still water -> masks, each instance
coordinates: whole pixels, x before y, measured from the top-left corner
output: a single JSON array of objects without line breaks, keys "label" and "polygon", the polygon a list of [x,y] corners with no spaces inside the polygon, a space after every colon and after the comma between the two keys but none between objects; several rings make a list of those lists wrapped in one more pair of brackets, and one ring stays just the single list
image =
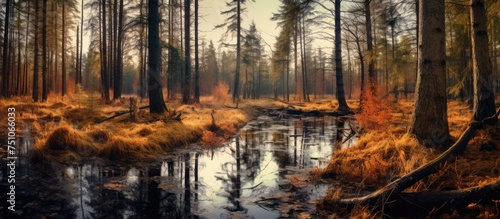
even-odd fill
[{"label": "still water", "polygon": [[[75,164],[64,164],[56,163],[34,164],[21,157],[21,162],[17,165],[16,202],[16,210],[15,217],[26,218],[213,218],[265,218],[296,217],[299,212],[314,214],[314,200],[325,195],[328,185],[305,185],[299,189],[290,185],[291,178],[307,178],[307,172],[315,167],[323,167],[327,164],[332,152],[355,143],[356,138],[351,130],[352,121],[346,118],[328,117],[314,117],[277,120],[266,116],[261,116],[244,126],[236,137],[232,139],[223,147],[212,150],[204,150],[196,145],[191,145],[189,149],[158,161],[145,163],[127,164],[112,164],[107,161],[95,159]],[[27,126],[23,133],[21,151],[25,158],[29,152],[33,139]],[[1,183],[5,182],[5,171],[3,168]],[[7,215],[5,208],[1,211]]]}]

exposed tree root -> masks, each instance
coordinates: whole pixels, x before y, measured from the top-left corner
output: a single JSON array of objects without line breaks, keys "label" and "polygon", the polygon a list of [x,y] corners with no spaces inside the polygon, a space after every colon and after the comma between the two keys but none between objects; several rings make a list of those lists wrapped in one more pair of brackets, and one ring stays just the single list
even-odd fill
[{"label": "exposed tree root", "polygon": [[482,128],[482,126],[492,120],[494,120],[500,115],[500,108],[496,114],[479,122],[472,122],[455,143],[447,150],[438,157],[428,163],[405,175],[382,188],[372,193],[362,197],[335,200],[332,204],[339,208],[351,209],[358,205],[366,205],[374,207],[382,207],[406,208],[413,209],[417,206],[430,207],[435,207],[446,204],[461,204],[461,206],[480,201],[490,201],[493,199],[500,199],[500,182],[496,182],[483,186],[454,191],[407,193],[403,193],[404,190],[411,186],[430,174],[436,173],[449,158],[459,154],[464,151],[468,143],[474,136],[476,131]]}]

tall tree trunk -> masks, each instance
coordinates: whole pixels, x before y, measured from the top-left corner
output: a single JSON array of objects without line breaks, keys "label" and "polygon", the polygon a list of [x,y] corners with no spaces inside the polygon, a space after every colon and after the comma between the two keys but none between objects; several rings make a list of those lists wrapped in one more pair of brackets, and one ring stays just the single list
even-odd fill
[{"label": "tall tree trunk", "polygon": [[191,91],[190,83],[191,71],[190,73],[191,68],[190,59],[190,0],[185,0],[184,10],[185,10],[184,16],[185,33],[185,37],[184,41],[185,45],[185,69],[183,80],[183,85],[184,85],[182,90],[183,96],[182,102],[187,104],[190,98],[190,89]]},{"label": "tall tree trunk", "polygon": [[421,0],[419,3],[420,8],[419,35],[419,56],[418,60],[419,66],[419,73],[417,79],[415,106],[409,132],[413,134],[424,144],[431,147],[448,144],[450,139],[449,134],[447,114],[446,75],[445,31],[445,13],[444,0],[434,1],[429,1]]},{"label": "tall tree trunk", "polygon": [[75,61],[76,65],[75,70],[75,85],[76,87],[79,83],[80,85],[80,80],[78,70],[79,72],[79,59],[80,53],[79,55],[80,35],[80,26],[77,25],[76,40],[76,54]]},{"label": "tall tree trunk", "polygon": [[122,60],[123,56],[122,52],[123,30],[123,0],[120,0],[120,5],[114,7],[119,7],[118,21],[115,19],[118,23],[118,31],[115,31],[115,35],[117,32],[117,42],[115,45],[116,52],[115,53],[115,72],[113,92],[113,99],[119,99],[121,98],[123,79],[123,62]]},{"label": "tall tree trunk", "polygon": [[66,17],[65,2],[63,2],[62,5],[62,52],[61,56],[62,68],[62,76],[61,91],[61,95],[64,97],[66,93],[66,64],[65,60],[66,56],[66,46],[65,48],[66,42]]},{"label": "tall tree trunk", "polygon": [[[140,28],[139,32],[140,36],[139,37],[139,65],[140,79],[139,77],[140,82],[139,91],[141,99],[145,98],[146,94],[146,72],[144,67],[145,63],[144,46],[144,38],[143,40],[144,34],[144,28],[145,30],[144,24],[141,23],[139,27]],[[144,15],[143,12],[144,4],[144,0],[140,0],[140,5],[139,3],[140,11],[140,19],[142,20]]]},{"label": "tall tree trunk", "polygon": [[239,101],[239,85],[240,79],[241,51],[241,1],[237,0],[237,37],[237,41],[236,45],[237,49],[236,60],[236,68],[234,82],[233,98],[233,102],[236,103]]},{"label": "tall tree trunk", "polygon": [[105,0],[101,1],[101,10],[102,14],[101,18],[102,26],[101,24],[102,30],[101,34],[102,36],[102,43],[101,54],[102,52],[101,61],[101,78],[103,93],[104,100],[105,102],[109,102],[110,101],[109,92],[108,69],[107,64],[107,54],[106,33],[107,35],[106,28],[106,5]]},{"label": "tall tree trunk", "polygon": [[300,30],[301,37],[300,35],[301,43],[301,57],[302,63],[301,61],[302,69],[302,89],[303,97],[304,101],[308,102],[309,100],[307,90],[307,71],[306,52],[306,47],[305,28],[304,18],[305,15],[301,16],[302,20]]},{"label": "tall tree trunk", "polygon": [[377,76],[375,71],[374,62],[374,57],[375,55],[373,47],[372,21],[371,16],[371,10],[370,6],[371,0],[366,0],[364,1],[365,9],[365,21],[367,46],[368,60],[368,73],[369,81],[370,93],[371,91],[374,95],[376,90],[377,84]]},{"label": "tall tree trunk", "polygon": [[[493,75],[491,69],[489,53],[487,27],[487,20],[484,0],[471,0],[471,8],[470,12],[472,27],[471,31],[472,33],[473,69],[474,97],[474,106],[473,111],[474,115],[473,120],[480,121],[495,114],[495,98],[493,88]],[[495,123],[498,121],[496,117],[491,121]]]},{"label": "tall tree trunk", "polygon": [[25,15],[27,16],[26,21],[25,43],[24,65],[24,78],[23,95],[27,95],[28,93],[28,71],[29,67],[28,56],[28,49],[29,47],[28,42],[30,27],[29,29],[30,21],[30,16],[31,12],[30,7],[30,1],[26,1],[27,14]]},{"label": "tall tree trunk", "polygon": [[298,100],[300,100],[300,87],[298,71],[298,47],[297,49],[298,43],[298,28],[297,21],[295,21],[294,24],[294,64],[295,82],[295,89],[296,87],[295,98]]},{"label": "tall tree trunk", "polygon": [[84,28],[83,23],[84,15],[83,10],[84,12],[84,0],[82,0],[81,8],[81,12],[80,31],[80,38],[79,53],[79,57],[77,61],[79,62],[79,68],[77,72],[78,72],[80,81],[78,81],[82,84],[83,83],[82,76],[82,69],[83,51],[83,36]]},{"label": "tall tree trunk", "polygon": [[158,0],[149,0],[148,5],[148,40],[149,74],[148,81],[149,93],[150,113],[161,114],[167,111],[167,109],[164,102],[160,75],[161,69],[161,50],[159,36],[159,24],[160,20],[159,15],[159,4]]},{"label": "tall tree trunk", "polygon": [[199,47],[198,38],[198,0],[194,0],[195,2],[195,21],[194,25],[195,31],[194,29],[195,39],[195,76],[194,80],[195,92],[195,102],[198,103],[200,102],[200,90],[199,79],[200,75],[199,68],[199,60],[198,49],[199,51],[198,45]]},{"label": "tall tree trunk", "polygon": [[289,102],[290,100],[290,94],[289,85],[290,69],[290,53],[288,53],[287,56],[287,58],[286,62],[285,62],[287,66],[286,67],[286,101]]},{"label": "tall tree trunk", "polygon": [[9,20],[10,16],[9,16],[11,4],[11,0],[7,0],[6,3],[6,8],[4,24],[4,35],[3,42],[2,71],[2,96],[4,97],[8,97],[9,85],[9,74],[8,69],[8,67],[9,69],[7,57],[8,59],[8,51],[9,31]]},{"label": "tall tree trunk", "polygon": [[38,53],[39,46],[38,44],[39,42],[38,36],[39,28],[38,30],[39,21],[38,23],[39,15],[39,1],[35,0],[35,9],[34,30],[34,59],[33,80],[33,88],[32,97],[34,101],[34,102],[38,102],[39,98],[39,92],[38,94],[39,87],[39,85],[38,60],[39,51]]},{"label": "tall tree trunk", "polygon": [[17,67],[16,94],[18,97],[21,93],[21,84],[22,80],[21,65],[22,67],[21,60],[21,50],[22,46],[21,41],[21,34],[20,36],[21,30],[21,12],[18,8],[17,19],[17,26],[18,24],[17,33],[17,40],[18,44],[17,49]]},{"label": "tall tree trunk", "polygon": [[336,70],[337,98],[339,103],[339,107],[338,109],[342,111],[346,111],[350,110],[345,98],[344,86],[343,79],[342,59],[341,36],[341,19],[340,21],[341,13],[341,0],[335,0],[335,58]]},{"label": "tall tree trunk", "polygon": [[47,100],[48,91],[47,88],[47,66],[48,68],[47,61],[47,10],[47,1],[41,1],[43,2],[42,9],[42,20],[43,24],[42,29],[42,102]]},{"label": "tall tree trunk", "polygon": [[[54,63],[53,68],[54,66],[54,71],[53,76],[54,74],[53,80],[51,80],[53,91],[55,91],[56,95],[58,92],[58,66],[58,30],[58,16],[55,16],[54,19],[54,47],[55,45],[54,54]],[[53,13],[57,14],[57,10],[58,10],[55,0],[53,3]]]}]

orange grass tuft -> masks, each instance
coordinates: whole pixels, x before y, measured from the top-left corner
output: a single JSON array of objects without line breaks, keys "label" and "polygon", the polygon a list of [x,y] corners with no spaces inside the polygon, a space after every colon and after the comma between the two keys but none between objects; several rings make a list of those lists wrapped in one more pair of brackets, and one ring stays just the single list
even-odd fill
[{"label": "orange grass tuft", "polygon": [[375,93],[371,93],[370,89],[365,89],[363,96],[363,100],[361,106],[361,112],[355,115],[356,119],[361,126],[361,127],[366,128],[372,130],[383,130],[387,128],[390,123],[389,121],[391,117],[392,110],[388,99],[383,99],[377,95],[381,92],[379,87]]}]

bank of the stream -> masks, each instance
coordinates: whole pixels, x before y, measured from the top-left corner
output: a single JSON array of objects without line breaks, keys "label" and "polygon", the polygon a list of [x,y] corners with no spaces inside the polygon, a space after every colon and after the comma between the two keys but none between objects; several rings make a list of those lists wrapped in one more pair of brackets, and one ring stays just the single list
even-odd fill
[{"label": "bank of the stream", "polygon": [[[148,162],[134,161],[133,155],[125,154],[115,160],[105,157],[94,156],[90,151],[72,151],[53,159],[44,159],[43,163],[29,158],[37,149],[33,144],[38,136],[26,122],[19,134],[22,152],[19,156],[16,190],[17,206],[23,207],[12,216],[22,217],[83,218],[109,218],[124,217],[175,218],[190,217],[213,218],[237,218],[246,217],[261,218],[300,217],[315,214],[314,200],[323,196],[328,187],[306,183],[301,179],[306,179],[309,171],[315,166],[322,167],[328,163],[332,152],[355,143],[349,118],[286,116],[277,117],[263,116],[256,117],[254,108],[264,107],[267,101],[263,104],[239,105],[238,109],[224,107],[223,112],[232,112],[248,108],[248,122],[219,147],[209,148],[195,143],[188,146],[173,147],[171,151],[156,155],[155,159],[140,159]],[[48,135],[60,135],[65,143],[80,144],[74,138],[82,138],[93,141],[88,134],[96,130],[87,130],[74,124],[65,128],[58,127]],[[112,122],[120,125],[116,131],[125,132],[135,123],[117,120]],[[200,106],[178,106],[177,110],[198,112],[207,109],[206,104],[202,110]],[[52,145],[64,146],[57,139],[45,141]],[[186,114],[191,117],[184,117],[183,122],[198,115]],[[156,124],[169,125],[170,122],[157,121]],[[52,151],[62,153],[69,148],[64,148]],[[210,118],[208,120],[206,132],[210,130]],[[215,116],[216,123],[220,117]]]},{"label": "bank of the stream", "polygon": [[[412,112],[412,102],[401,101],[397,103],[390,103],[391,112],[384,128],[374,128],[361,130],[359,140],[356,145],[350,148],[333,152],[332,158],[326,167],[315,169],[311,174],[311,178],[317,181],[330,184],[331,188],[325,198],[320,200],[320,210],[324,214],[336,217],[359,218],[380,218],[396,212],[385,212],[383,199],[374,209],[366,206],[358,206],[353,209],[344,209],[335,205],[336,201],[343,198],[360,197],[368,194],[392,182],[401,176],[427,163],[441,154],[443,149],[428,148],[420,144],[414,137],[407,133],[407,128]],[[483,185],[500,180],[500,151],[498,147],[500,143],[500,124],[479,131],[469,144],[463,153],[449,161],[435,174],[430,175],[404,191],[406,192],[458,190]],[[412,211],[402,212],[391,216],[398,217],[461,218],[465,217],[480,218],[494,218],[500,216],[500,207],[497,200],[484,200],[490,204],[472,203],[464,208],[453,208],[437,206],[426,208],[416,206]],[[465,103],[451,101],[448,105],[448,117],[450,133],[456,140],[469,124],[472,113]]]},{"label": "bank of the stream", "polygon": [[[176,102],[166,103],[169,110],[165,115],[152,115],[144,108],[133,115],[128,113],[106,121],[100,122],[121,112],[129,110],[129,103],[125,97],[125,101],[105,105],[101,104],[85,95],[82,101],[71,99],[61,102],[29,103],[29,100],[18,99],[0,100],[1,110],[6,112],[7,107],[15,107],[16,111],[17,127],[26,127],[30,129],[34,137],[34,145],[32,156],[35,160],[45,159],[63,162],[70,162],[93,157],[98,157],[113,160],[130,162],[134,160],[154,159],[201,140],[208,130],[212,132],[222,139],[226,139],[232,136],[239,129],[258,114],[256,107],[263,108],[277,107],[275,103],[270,100],[245,101],[239,104],[237,108],[228,103],[220,103],[208,97],[202,99],[202,104],[183,105]],[[180,120],[173,120],[168,117],[172,114],[180,115]],[[148,103],[138,103],[138,107]],[[5,126],[1,130],[7,130]]]}]

